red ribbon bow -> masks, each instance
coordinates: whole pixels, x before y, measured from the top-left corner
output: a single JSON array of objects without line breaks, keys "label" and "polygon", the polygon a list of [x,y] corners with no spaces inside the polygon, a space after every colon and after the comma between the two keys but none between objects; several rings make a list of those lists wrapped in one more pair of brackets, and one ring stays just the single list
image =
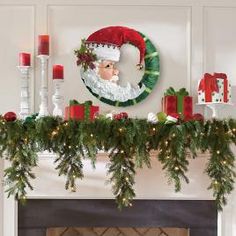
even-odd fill
[{"label": "red ribbon bow", "polygon": [[217,83],[217,79],[218,77],[214,75],[208,74],[210,73],[205,73],[203,78],[200,82],[199,86],[198,91],[205,91],[205,101],[207,102],[211,102],[212,100],[212,92],[219,92],[218,84]]}]

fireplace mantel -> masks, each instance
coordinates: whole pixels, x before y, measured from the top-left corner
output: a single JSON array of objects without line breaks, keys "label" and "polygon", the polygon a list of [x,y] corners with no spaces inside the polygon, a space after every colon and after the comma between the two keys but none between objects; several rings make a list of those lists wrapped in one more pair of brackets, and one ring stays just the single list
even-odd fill
[{"label": "fireplace mantel", "polygon": [[[78,190],[75,194],[64,189],[65,179],[62,177],[58,177],[57,173],[54,168],[54,162],[55,155],[51,153],[39,153],[39,164],[35,171],[37,179],[32,182],[34,187],[34,191],[28,191],[27,198],[31,201],[54,200],[86,200],[95,199],[106,200],[113,199],[113,196],[111,192],[111,186],[105,183],[107,179],[106,174],[106,166],[108,162],[108,158],[106,153],[99,153],[98,155],[96,169],[93,169],[89,161],[84,160],[84,179],[78,182]],[[135,188],[137,200],[165,200],[178,201],[182,200],[187,201],[197,201],[201,200],[208,201],[213,201],[212,194],[207,188],[209,184],[209,182],[207,175],[203,174],[204,168],[208,158],[208,154],[199,154],[195,160],[189,159],[189,171],[188,175],[190,182],[190,184],[183,183],[181,192],[175,194],[173,185],[168,185],[166,176],[161,168],[161,164],[157,161],[155,152],[151,153],[152,169],[144,168],[137,171]],[[4,200],[4,236],[17,236],[18,220],[18,204],[12,197],[8,199],[5,193]],[[218,236],[225,235],[221,225],[222,221],[226,222],[227,227],[232,227],[232,233],[227,234],[227,236],[235,236],[233,229],[233,220],[234,220],[232,212],[235,211],[235,207],[232,202],[235,197],[234,192],[229,199],[229,204],[224,212],[225,218],[221,219],[221,214],[218,218]],[[6,168],[8,163],[4,162]]]},{"label": "fireplace mantel", "polygon": [[[84,170],[84,178],[78,181],[77,184],[78,191],[74,193],[65,190],[64,186],[66,179],[63,177],[58,177],[58,172],[54,169],[55,165],[53,162],[55,159],[55,154],[46,152],[39,155],[39,167],[35,168],[36,179],[32,181],[34,187],[33,191],[28,191],[27,197],[32,199],[41,197],[41,199],[48,198],[61,199],[59,198],[82,199],[111,199],[114,197],[111,191],[111,185],[107,183],[108,178],[107,175],[107,164],[109,160],[107,152],[98,152],[97,158],[96,169],[93,169],[90,160],[83,160]],[[189,158],[189,171],[188,175],[190,183],[188,184],[182,181],[182,188],[181,192],[177,193],[174,190],[174,185],[168,184],[168,180],[164,172],[160,163],[156,158],[157,152],[150,152],[151,158],[151,168],[143,167],[145,168],[137,170],[135,187],[136,198],[141,199],[150,199],[195,200],[213,200],[212,192],[206,189],[210,185],[210,181],[207,175],[202,173],[209,157],[209,154],[205,154],[199,153],[197,158],[193,160]]]}]

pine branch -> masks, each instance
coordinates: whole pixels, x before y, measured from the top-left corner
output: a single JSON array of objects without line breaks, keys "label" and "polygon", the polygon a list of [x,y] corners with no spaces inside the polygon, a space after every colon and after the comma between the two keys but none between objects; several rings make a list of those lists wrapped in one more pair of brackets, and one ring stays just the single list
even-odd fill
[{"label": "pine branch", "polygon": [[47,150],[57,154],[56,164],[59,175],[65,175],[67,179],[65,186],[75,192],[76,186],[76,180],[83,178],[83,165],[82,160],[87,157],[95,169],[96,165],[96,154],[99,149],[109,152],[110,162],[108,170],[113,187],[113,192],[116,198],[119,208],[131,205],[131,201],[135,196],[134,187],[135,168],[141,168],[145,165],[150,167],[150,150],[159,150],[158,158],[167,174],[169,181],[174,183],[176,192],[180,190],[182,180],[188,183],[187,173],[188,169],[188,161],[187,157],[188,151],[195,159],[198,150],[210,152],[211,156],[205,171],[212,181],[208,189],[212,189],[219,210],[226,202],[227,195],[231,193],[236,176],[235,171],[235,157],[231,150],[231,145],[236,143],[236,119],[222,120],[209,120],[205,122],[193,121],[174,124],[166,124],[162,123],[150,124],[145,120],[137,119],[110,120],[101,117],[92,122],[80,121],[64,121],[60,118],[50,117],[44,117],[37,119],[17,120],[13,122],[6,122],[0,115],[0,156],[10,161],[10,167],[5,170],[5,179],[9,195],[15,195],[17,199],[25,200],[27,191],[33,188],[30,181],[34,178],[33,167],[37,166],[37,152]]},{"label": "pine branch", "polygon": [[208,145],[211,156],[205,171],[211,179],[211,183],[208,189],[213,189],[213,195],[216,200],[217,208],[222,211],[223,206],[226,205],[226,196],[232,192],[235,180],[236,174],[234,170],[235,168],[234,162],[235,158],[230,148],[230,144],[229,140],[231,139],[231,133],[228,131],[232,132],[228,123],[229,122],[223,121],[213,120],[210,126],[206,142]]},{"label": "pine branch", "polygon": [[[111,176],[110,179],[111,184],[112,182],[113,193],[115,196],[117,204],[119,209],[122,209],[123,207],[132,206],[132,200],[135,196],[135,193],[133,187],[134,183],[135,169],[135,164],[133,160],[133,148],[131,148],[127,146],[118,145],[115,149],[113,149],[109,156],[110,160],[110,162],[108,172]],[[120,139],[120,143],[122,143]]]}]

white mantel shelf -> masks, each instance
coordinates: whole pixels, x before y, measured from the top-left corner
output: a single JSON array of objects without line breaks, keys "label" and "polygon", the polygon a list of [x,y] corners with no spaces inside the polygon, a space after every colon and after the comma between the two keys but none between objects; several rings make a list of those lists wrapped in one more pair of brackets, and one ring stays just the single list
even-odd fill
[{"label": "white mantel shelf", "polygon": [[[93,169],[89,160],[83,160],[84,168],[84,179],[77,181],[77,192],[73,193],[64,189],[65,177],[58,177],[54,162],[56,154],[44,152],[37,155],[39,156],[38,167],[33,171],[36,175],[36,179],[32,181],[34,189],[33,191],[28,191],[27,198],[30,199],[110,199],[114,198],[111,191],[111,186],[105,182],[108,180],[106,166],[109,160],[107,153],[101,152],[98,153],[97,158],[96,169]],[[160,163],[156,157],[158,152],[150,152],[152,168],[145,168],[137,170],[135,189],[137,199],[188,200],[211,200],[213,199],[211,191],[207,190],[210,182],[208,176],[203,173],[208,159],[210,157],[208,153],[199,153],[197,158],[193,159],[189,158],[189,170],[187,174],[190,184],[182,183],[182,189],[180,192],[176,193],[173,185],[168,185],[168,181],[162,168]],[[218,231],[218,236],[236,236],[235,225],[234,220],[236,208],[235,204],[236,196],[235,191],[229,198],[229,203],[223,212],[223,216],[219,215]],[[4,200],[4,223],[3,236],[17,236],[17,203],[12,196],[8,199],[5,193]],[[227,228],[227,232],[233,232],[230,234],[224,235],[225,226]],[[222,222],[224,222],[224,228],[222,228]],[[8,163],[5,162],[5,168]],[[15,228],[11,226],[15,224]],[[228,227],[232,227],[230,231]]]},{"label": "white mantel shelf", "polygon": [[[66,198],[73,199],[77,198],[88,199],[109,199],[114,198],[111,189],[111,185],[106,183],[108,179],[106,166],[109,161],[107,152],[98,152],[97,158],[96,169],[93,169],[90,160],[83,160],[84,170],[84,178],[77,181],[77,192],[72,192],[65,190],[64,185],[66,180],[64,176],[58,177],[54,162],[56,155],[54,154],[46,152],[39,154],[39,161],[38,166],[35,170],[36,175],[36,179],[32,181],[34,187],[34,191],[28,191],[27,198],[51,198],[55,199]],[[209,157],[209,154],[205,154],[199,153],[198,157],[194,160],[189,158],[189,169],[188,176],[191,184],[182,183],[182,191],[177,193],[174,190],[174,185],[168,185],[168,180],[165,174],[160,163],[156,157],[158,152],[154,151],[150,153],[152,168],[145,168],[137,170],[135,189],[137,199],[150,199],[197,200],[212,200],[212,193],[207,188],[210,182],[207,175],[203,174],[204,168]]]}]

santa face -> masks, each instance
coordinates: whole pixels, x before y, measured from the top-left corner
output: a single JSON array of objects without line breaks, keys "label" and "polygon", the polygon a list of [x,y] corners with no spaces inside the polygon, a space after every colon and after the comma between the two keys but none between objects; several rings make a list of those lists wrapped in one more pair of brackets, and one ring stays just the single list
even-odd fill
[{"label": "santa face", "polygon": [[114,82],[116,83],[117,82],[119,78],[118,77],[119,71],[115,66],[115,62],[110,60],[103,60],[98,66],[98,74],[100,77],[101,78],[107,81]]},{"label": "santa face", "polygon": [[[119,79],[118,75],[112,75],[110,72],[111,77],[110,80],[102,78],[100,74],[99,73],[99,69],[104,69],[98,67],[102,63],[98,63],[98,65],[95,69],[89,69],[85,71],[81,67],[81,76],[86,86],[90,88],[92,91],[94,93],[101,97],[114,101],[124,102],[130,99],[133,99],[139,96],[145,89],[146,88],[144,84],[140,87],[139,86],[135,87],[131,86],[128,82],[126,86],[121,86],[117,84],[118,83],[112,81],[115,77],[117,82]],[[112,69],[108,69],[106,70],[110,70]]]}]

